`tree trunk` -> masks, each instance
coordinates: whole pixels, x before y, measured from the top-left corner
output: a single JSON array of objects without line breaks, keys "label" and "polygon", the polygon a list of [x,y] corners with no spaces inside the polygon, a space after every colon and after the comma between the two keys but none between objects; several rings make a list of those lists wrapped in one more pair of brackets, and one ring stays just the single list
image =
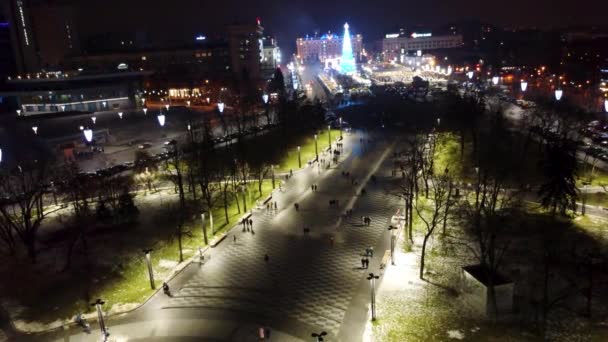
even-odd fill
[{"label": "tree trunk", "polygon": [[421,280],[424,280],[424,275],[425,257],[426,247],[428,239],[430,236],[430,234],[425,234],[423,241],[421,255],[421,260],[420,265],[419,276]]}]

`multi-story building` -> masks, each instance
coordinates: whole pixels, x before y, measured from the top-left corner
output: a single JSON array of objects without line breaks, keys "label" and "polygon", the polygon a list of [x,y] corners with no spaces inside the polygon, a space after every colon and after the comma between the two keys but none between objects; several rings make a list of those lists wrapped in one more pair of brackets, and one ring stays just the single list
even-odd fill
[{"label": "multi-story building", "polygon": [[400,61],[402,57],[411,52],[414,52],[419,50],[423,52],[431,50],[457,48],[462,47],[462,35],[446,35],[434,36],[429,32],[412,32],[408,34],[404,32],[388,34],[386,35],[382,42],[382,51],[385,61]]},{"label": "multi-story building", "polygon": [[272,77],[276,68],[280,66],[281,60],[281,53],[276,41],[277,40],[270,36],[263,37],[263,57],[261,65],[263,75],[266,78]]},{"label": "multi-story building", "polygon": [[3,8],[10,30],[12,48],[18,72],[38,72],[42,69],[50,70],[60,68],[65,56],[78,53],[79,47],[75,24],[75,14],[74,9],[58,0],[45,2],[33,0],[4,0]]},{"label": "multi-story building", "polygon": [[246,76],[251,80],[261,80],[261,63],[263,59],[263,28],[258,21],[254,24],[229,25],[227,28],[227,36],[228,50],[231,62],[231,67],[237,79],[241,79]]},{"label": "multi-story building", "polygon": [[[320,62],[324,63],[327,60],[332,60],[338,58],[342,55],[342,37],[329,33],[321,36],[299,38],[296,40],[297,54],[298,59],[303,63]],[[351,42],[354,56],[357,61],[361,60],[362,47],[363,43],[361,34],[353,35]]]}]

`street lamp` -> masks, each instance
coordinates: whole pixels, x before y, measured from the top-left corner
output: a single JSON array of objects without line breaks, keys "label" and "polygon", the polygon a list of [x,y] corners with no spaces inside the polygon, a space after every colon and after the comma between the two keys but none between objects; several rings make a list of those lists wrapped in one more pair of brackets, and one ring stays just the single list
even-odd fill
[{"label": "street lamp", "polygon": [[437,124],[439,127],[440,124],[441,118],[437,118]]},{"label": "street lamp", "polygon": [[84,126],[80,125],[82,126],[79,126],[79,130],[83,131],[84,130]]},{"label": "street lamp", "polygon": [[273,190],[275,189],[275,175],[274,164],[272,164],[271,167],[272,178],[272,182]]},{"label": "street lamp", "polygon": [[318,135],[316,134],[314,135],[315,143],[315,151],[317,162],[318,160]]},{"label": "street lamp", "polygon": [[380,278],[378,277],[380,276],[374,275],[374,273],[369,273],[369,275],[366,280],[370,280],[371,292],[371,303],[372,317],[372,321],[376,320],[375,295],[375,280]]},{"label": "street lamp", "polygon": [[498,76],[494,76],[492,79],[493,86],[494,85],[496,86],[497,85],[499,81],[499,77]]},{"label": "street lamp", "polygon": [[555,92],[555,98],[558,102],[562,97],[563,95],[563,90],[561,89],[556,89]]},{"label": "street lamp", "polygon": [[222,102],[220,102],[216,105],[218,106],[218,111],[219,109],[220,114],[223,113],[225,106],[226,105]]},{"label": "street lamp", "polygon": [[331,126],[329,125],[327,126],[328,130],[328,142],[330,149],[331,147]]},{"label": "street lamp", "polygon": [[316,338],[316,342],[320,342],[324,341],[323,337],[327,335],[327,332],[323,331],[319,333],[313,333],[310,335],[314,338]]},{"label": "street lamp", "polygon": [[103,341],[106,341],[108,335],[107,330],[105,323],[102,309],[102,305],[106,303],[100,299],[97,299],[96,302],[90,304],[90,305],[95,307],[98,315],[98,319],[101,332],[103,337]]},{"label": "street lamp", "polygon": [[20,109],[16,110],[16,111],[19,117],[21,115],[22,111]]},{"label": "street lamp", "polygon": [[32,129],[37,136],[37,134],[38,127],[37,126],[33,126]]},{"label": "street lamp", "polygon": [[169,110],[170,105],[168,104],[166,104],[165,107],[168,112]]},{"label": "street lamp", "polygon": [[474,72],[473,71],[469,71],[468,73],[467,71],[467,77],[470,79],[472,79],[474,75]]},{"label": "street lamp", "polygon": [[388,230],[390,233],[390,239],[391,257],[391,261],[392,265],[395,265],[394,251],[395,247],[396,237],[394,233],[394,230],[397,230],[398,228],[391,225],[392,226],[389,226]]},{"label": "street lamp", "polygon": [[264,104],[267,104],[269,99],[269,96],[266,94],[265,93],[262,97]]},{"label": "street lamp", "polygon": [[85,136],[86,141],[90,143],[92,141],[93,137],[93,130],[88,128],[83,130],[84,138]]},{"label": "street lamp", "polygon": [[159,123],[161,127],[164,127],[166,118],[164,114],[160,113],[159,114],[157,117]]},{"label": "street lamp", "polygon": [[148,270],[151,289],[155,289],[155,284],[152,266],[151,259],[151,255],[152,249],[146,249],[142,251],[145,255],[145,258]]},{"label": "street lamp", "polygon": [[147,111],[148,109],[147,108],[143,108],[144,115],[147,115]]},{"label": "street lamp", "polygon": [[191,104],[191,101],[189,100],[187,100],[186,103],[189,108]]},{"label": "street lamp", "polygon": [[341,140],[343,138],[342,131],[342,117],[340,117],[339,120],[340,137]]},{"label": "street lamp", "polygon": [[0,147],[0,164],[2,161],[2,150]]},{"label": "street lamp", "polygon": [[301,167],[301,147],[299,146],[297,146],[298,156],[298,163],[300,169]]},{"label": "street lamp", "polygon": [[604,108],[607,113],[608,111],[608,99],[605,99],[604,104]]},{"label": "street lamp", "polygon": [[527,88],[528,84],[527,82],[522,80],[520,86],[521,84],[521,88],[522,92],[525,92]]},{"label": "street lamp", "polygon": [[94,125],[96,122],[96,117],[94,116],[92,117],[91,118],[91,119]]},{"label": "street lamp", "polygon": [[118,112],[118,115],[121,120],[123,117],[123,112]]}]

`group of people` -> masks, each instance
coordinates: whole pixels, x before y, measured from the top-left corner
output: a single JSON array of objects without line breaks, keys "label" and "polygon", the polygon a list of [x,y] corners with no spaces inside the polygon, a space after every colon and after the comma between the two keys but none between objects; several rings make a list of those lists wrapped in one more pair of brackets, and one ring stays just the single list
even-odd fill
[{"label": "group of people", "polygon": [[274,202],[269,202],[266,204],[266,208],[267,212],[270,212],[272,210],[278,210],[278,204],[275,200]]},{"label": "group of people", "polygon": [[253,229],[253,221],[250,217],[249,219],[244,219],[242,220],[243,228],[242,232],[251,232],[252,234],[256,234],[255,233]]},{"label": "group of people", "polygon": [[363,224],[367,226],[369,226],[371,223],[371,218],[368,216],[361,216],[361,220],[362,224]]},{"label": "group of people", "polygon": [[363,269],[367,269],[369,266],[369,258],[367,257],[363,257],[361,260],[362,267]]},{"label": "group of people", "polygon": [[316,192],[318,188],[319,187],[315,184],[312,184],[311,186],[311,190],[312,192]]}]

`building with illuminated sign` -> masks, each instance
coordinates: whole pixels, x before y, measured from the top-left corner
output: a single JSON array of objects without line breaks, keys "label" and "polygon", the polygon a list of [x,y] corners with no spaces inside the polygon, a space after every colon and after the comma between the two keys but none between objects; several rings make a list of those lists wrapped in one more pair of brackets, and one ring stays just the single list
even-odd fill
[{"label": "building with illuminated sign", "polygon": [[[299,38],[296,40],[297,56],[302,63],[320,62],[325,63],[326,60],[332,60],[341,57],[342,53],[342,37],[329,33],[318,37],[309,37]],[[361,61],[362,45],[362,36],[358,34],[351,37],[352,50],[356,61]]]},{"label": "building with illuminated sign", "polygon": [[429,32],[412,32],[408,34],[403,32],[399,33],[386,34],[385,38],[382,41],[382,51],[385,62],[394,60],[399,61],[401,57],[411,52],[420,51],[424,52],[430,50],[443,49],[458,48],[462,47],[463,39],[461,35],[441,35],[435,36]]},{"label": "building with illuminated sign", "polygon": [[18,72],[38,72],[42,69],[60,69],[65,56],[78,53],[79,49],[79,42],[75,25],[75,12],[73,8],[60,1],[9,0],[4,0],[3,8],[10,31],[12,49]]}]

